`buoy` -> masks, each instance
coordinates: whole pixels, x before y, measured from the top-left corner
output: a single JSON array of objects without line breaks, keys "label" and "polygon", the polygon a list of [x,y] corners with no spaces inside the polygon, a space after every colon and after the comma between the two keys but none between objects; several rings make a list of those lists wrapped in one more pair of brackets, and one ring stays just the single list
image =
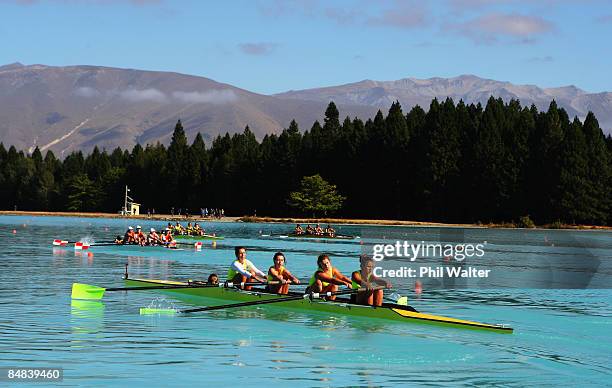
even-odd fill
[{"label": "buoy", "polygon": [[419,295],[422,293],[422,285],[420,281],[418,279],[415,283],[415,292],[418,296]]},{"label": "buoy", "polygon": [[13,234],[16,234],[17,232],[14,228],[12,231]]},{"label": "buoy", "polygon": [[216,248],[216,241],[212,241],[212,247],[215,248]]},{"label": "buoy", "polygon": [[202,242],[196,242],[194,245],[194,246],[196,250],[196,251],[200,251],[202,248]]}]

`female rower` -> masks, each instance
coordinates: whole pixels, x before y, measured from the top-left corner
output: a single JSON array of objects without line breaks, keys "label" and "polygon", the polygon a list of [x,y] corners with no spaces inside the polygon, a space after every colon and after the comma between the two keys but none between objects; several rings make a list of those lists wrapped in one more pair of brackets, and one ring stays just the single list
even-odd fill
[{"label": "female rower", "polygon": [[135,234],[132,226],[129,226],[127,231],[126,231],[124,235],[123,242],[125,244],[134,244],[136,243],[135,238]]},{"label": "female rower", "polygon": [[383,289],[379,289],[373,290],[373,286],[376,285],[384,286],[386,288],[391,288],[391,284],[385,280],[377,277],[373,274],[374,264],[374,260],[366,255],[360,255],[360,270],[352,273],[352,288],[355,289],[364,288],[367,290],[356,293],[356,303],[366,305],[381,306],[383,302]]},{"label": "female rower", "polygon": [[163,244],[167,246],[167,247],[174,246],[176,245],[176,241],[174,241],[174,239],[172,235],[172,231],[168,228],[166,228],[165,233],[163,236]]},{"label": "female rower", "polygon": [[136,228],[135,239],[136,244],[143,246],[145,245],[147,240],[145,235],[142,231],[142,229],[140,225],[139,224]]},{"label": "female rower", "polygon": [[207,284],[210,285],[218,285],[219,283],[218,279],[218,275],[215,273],[211,273],[213,274],[210,274],[207,280]]},{"label": "female rower", "polygon": [[281,283],[276,285],[268,285],[268,291],[279,294],[288,294],[289,286],[290,283],[296,284],[300,284],[299,279],[292,275],[285,267],[286,260],[284,254],[281,252],[277,252],[273,258],[274,265],[269,268],[267,278],[268,281],[271,282],[275,281]]},{"label": "female rower", "polygon": [[304,231],[300,224],[297,224],[294,230],[294,234],[299,235],[305,234],[304,233]]},{"label": "female rower", "polygon": [[[264,282],[265,274],[260,270],[250,261],[246,257],[246,248],[242,247],[235,247],[235,256],[236,258],[231,265],[227,275],[227,281],[236,284],[240,287],[240,283],[249,282]],[[243,286],[244,290],[250,290],[252,286]]]},{"label": "female rower", "polygon": [[159,236],[154,228],[150,228],[150,232],[148,236],[147,235],[148,245],[157,245],[161,243],[161,240]]},{"label": "female rower", "polygon": [[[324,293],[325,292],[335,292],[338,290],[338,286],[344,285],[350,288],[352,285],[350,279],[342,274],[342,273],[332,266],[329,256],[325,254],[319,255],[317,260],[318,268],[311,278],[306,292]],[[333,295],[326,299],[331,300],[335,300],[337,296]]]}]

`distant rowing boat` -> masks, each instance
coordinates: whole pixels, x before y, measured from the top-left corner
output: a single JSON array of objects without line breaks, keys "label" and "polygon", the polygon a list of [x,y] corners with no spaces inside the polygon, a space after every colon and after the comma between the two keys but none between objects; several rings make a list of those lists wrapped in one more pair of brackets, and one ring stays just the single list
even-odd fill
[{"label": "distant rowing boat", "polygon": [[[334,302],[305,298],[295,300],[279,302],[276,306],[285,308],[370,318],[396,321],[401,323],[426,324],[468,329],[491,331],[499,333],[512,333],[513,329],[504,325],[490,324],[421,313],[409,306],[405,306],[389,303],[385,303],[380,307],[365,306],[351,303],[349,299],[338,298]],[[173,295],[178,299],[182,297],[186,301],[200,305],[206,305],[203,301],[195,300],[193,296],[222,301],[248,302],[286,297],[286,296],[269,293],[262,290],[243,291],[235,288],[215,287],[196,287],[194,288],[179,288],[162,290]],[[128,278],[124,281],[128,287],[148,287],[171,286],[188,287],[190,283],[185,282],[145,279],[134,279]],[[299,296],[301,293],[291,291],[290,296]]]},{"label": "distant rowing boat", "polygon": [[205,234],[203,235],[174,235],[173,238],[177,240],[222,240],[225,238],[224,237]]},{"label": "distant rowing boat", "polygon": [[261,235],[264,237],[292,238],[301,239],[315,239],[338,240],[352,240],[359,239],[359,236],[343,235],[335,235],[334,237],[322,235],[306,234],[299,234],[291,233],[289,234],[281,234]]}]

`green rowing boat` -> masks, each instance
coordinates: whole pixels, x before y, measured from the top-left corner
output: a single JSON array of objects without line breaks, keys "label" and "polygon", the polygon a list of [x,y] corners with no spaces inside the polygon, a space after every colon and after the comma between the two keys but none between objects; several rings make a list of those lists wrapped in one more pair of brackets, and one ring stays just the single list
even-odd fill
[{"label": "green rowing boat", "polygon": [[[304,298],[300,299],[277,303],[275,306],[292,309],[307,310],[331,314],[346,315],[403,322],[403,323],[426,324],[477,330],[493,331],[499,333],[512,333],[513,329],[503,325],[482,323],[428,314],[420,313],[409,306],[405,306],[389,303],[385,303],[379,307],[366,306],[351,303],[349,299],[338,298],[335,302]],[[286,297],[282,295],[268,293],[262,290],[245,291],[234,288],[221,287],[203,287],[168,289],[163,290],[163,292],[170,293],[178,299],[182,298],[188,302],[206,305],[192,297],[198,297],[222,301],[248,302]],[[129,287],[189,286],[188,282],[146,279],[136,279],[126,278],[125,283]],[[289,296],[297,296],[301,293],[292,292]]]}]

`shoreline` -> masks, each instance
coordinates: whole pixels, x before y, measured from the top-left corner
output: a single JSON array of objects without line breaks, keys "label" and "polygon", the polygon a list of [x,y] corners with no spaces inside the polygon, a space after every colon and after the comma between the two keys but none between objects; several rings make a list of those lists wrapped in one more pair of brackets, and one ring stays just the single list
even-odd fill
[{"label": "shoreline", "polygon": [[333,224],[383,226],[405,226],[428,227],[468,228],[481,229],[493,228],[500,229],[523,229],[546,230],[592,230],[611,231],[612,227],[608,226],[582,225],[571,225],[561,224],[560,226],[542,225],[531,228],[522,228],[510,223],[469,224],[465,223],[444,223],[424,221],[388,220],[353,219],[331,218],[286,218],[264,217],[245,216],[237,218],[242,222],[269,223],[317,224]]},{"label": "shoreline", "polygon": [[240,217],[224,217],[219,219],[207,217],[207,218],[200,217],[200,215],[191,215],[187,217],[183,215],[157,214],[154,215],[140,214],[136,216],[129,216],[116,213],[90,212],[58,212],[36,211],[0,211],[0,216],[8,215],[9,216],[37,216],[60,217],[94,218],[106,218],[123,219],[144,220],[167,221],[203,222],[234,222],[238,221]]},{"label": "shoreline", "polygon": [[[204,218],[199,215],[191,215],[187,218],[183,215],[157,214],[153,215],[141,214],[137,216],[127,216],[116,213],[90,212],[59,212],[37,211],[14,211],[2,210],[0,215],[17,216],[33,216],[95,218],[135,219],[162,221],[209,222],[234,222],[263,223],[314,224],[318,223],[325,224],[331,224],[381,226],[447,227],[452,228],[488,228],[511,229],[521,229],[514,224],[510,223],[492,223],[488,224],[446,223],[420,221],[392,220],[353,219],[335,218],[305,218],[283,217],[258,217],[252,216],[232,217],[226,216],[220,219]],[[612,227],[606,226],[582,225],[542,225],[527,229],[544,230],[588,230],[611,231]]]}]

